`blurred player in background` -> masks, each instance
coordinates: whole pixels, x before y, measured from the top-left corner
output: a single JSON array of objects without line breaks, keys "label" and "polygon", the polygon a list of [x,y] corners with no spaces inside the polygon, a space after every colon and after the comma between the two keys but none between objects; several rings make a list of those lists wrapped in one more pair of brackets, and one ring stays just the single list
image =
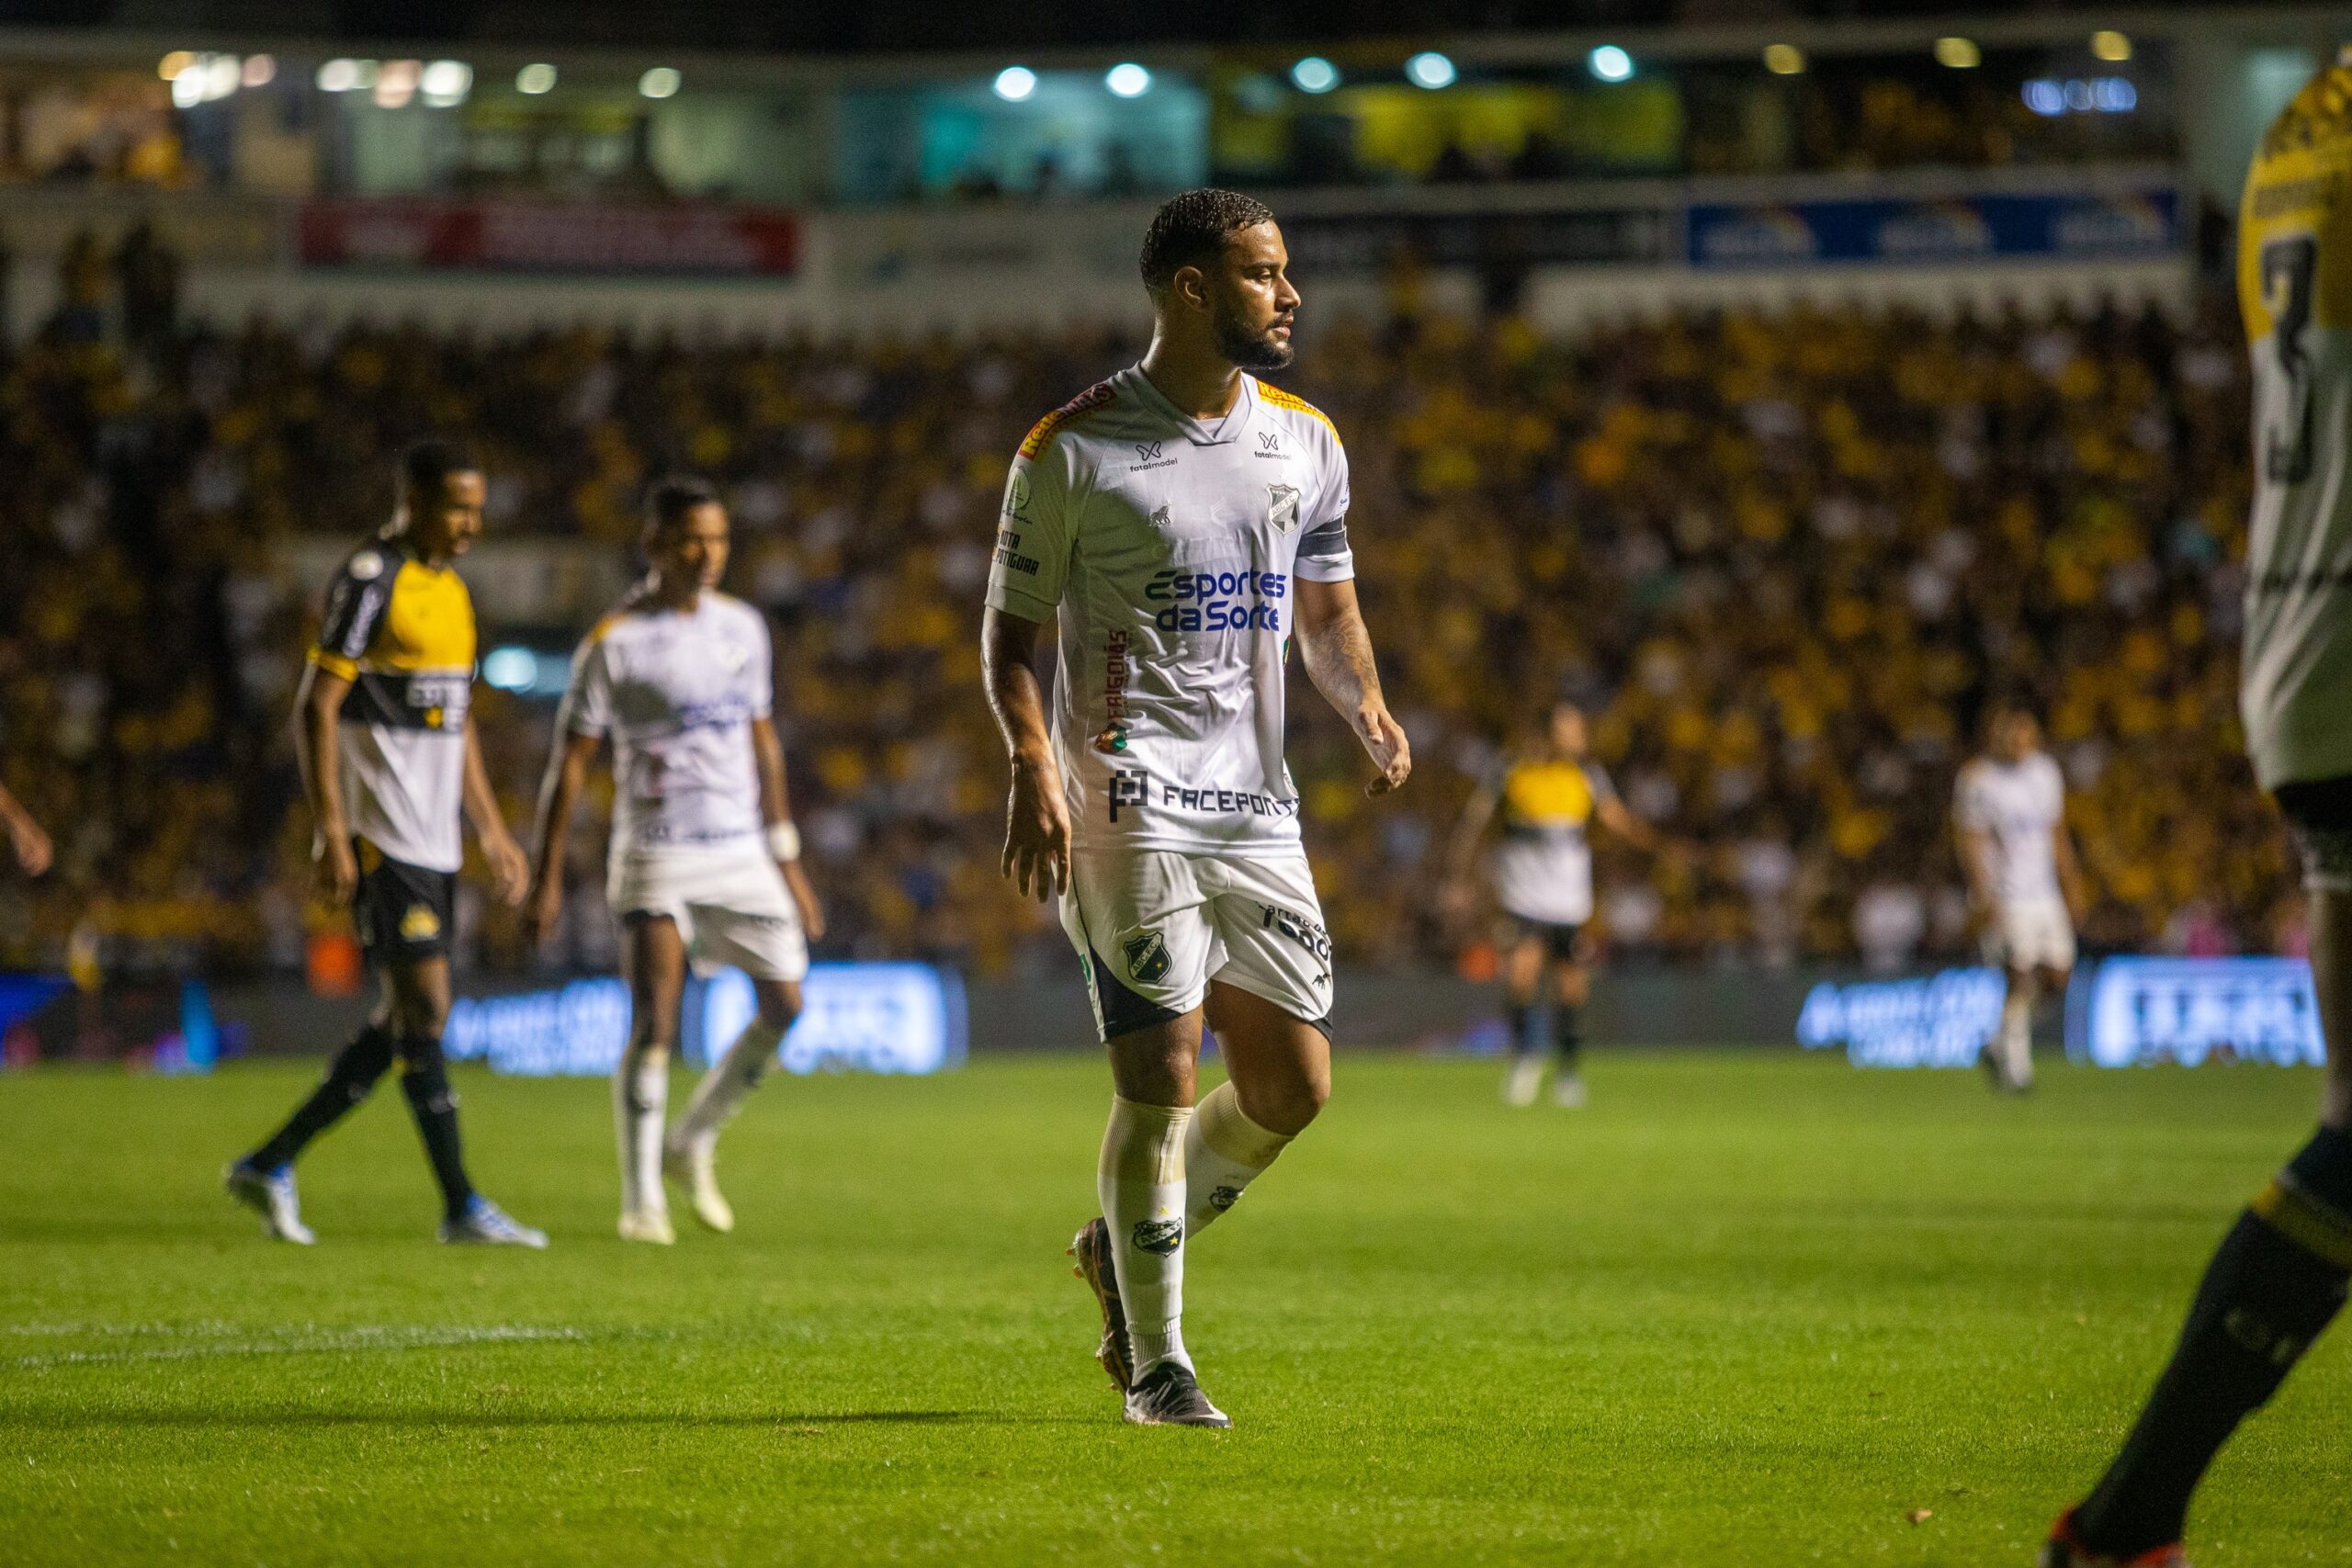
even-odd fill
[{"label": "blurred player in background", "polygon": [[501,819],[470,716],[477,629],[469,592],[452,566],[481,531],[485,482],[477,460],[448,444],[419,443],[401,455],[391,525],[346,560],[330,588],[325,620],[297,695],[296,751],[313,820],[317,890],[323,900],[353,908],[361,943],[383,987],[368,1023],[334,1056],[324,1082],[265,1144],[227,1168],[229,1192],[262,1213],[271,1235],[306,1245],[315,1239],[301,1221],[291,1164],[307,1144],[362,1101],[394,1061],[444,1199],[441,1241],[545,1247],[545,1234],[518,1224],[473,1190],[463,1165],[455,1096],[447,1075],[441,1039],[451,999],[448,946],[457,874],[462,863],[462,818],[470,819],[500,898],[514,905],[523,894],[528,864]]},{"label": "blurred player in background", "polygon": [[1458,826],[1451,863],[1453,902],[1468,906],[1476,852],[1489,823],[1500,811],[1503,835],[1489,862],[1496,897],[1504,920],[1499,938],[1508,1022],[1515,1056],[1505,1080],[1504,1100],[1512,1106],[1532,1105],[1541,1090],[1547,1058],[1536,1027],[1547,974],[1550,982],[1552,1055],[1558,1068],[1553,1096],[1559,1106],[1580,1107],[1587,1101],[1579,1060],[1584,1039],[1583,1010],[1589,990],[1586,927],[1595,909],[1589,828],[1595,819],[1633,846],[1654,852],[1661,843],[1653,829],[1622,803],[1604,770],[1589,757],[1586,716],[1576,705],[1555,704],[1540,742],[1500,764],[1474,794]]},{"label": "blurred player in background", "polygon": [[[1320,1110],[1329,1085],[1330,945],[1300,839],[1298,795],[1283,757],[1286,651],[1295,632],[1307,674],[1372,756],[1375,795],[1403,784],[1410,767],[1407,739],[1386,708],[1354,591],[1346,457],[1332,425],[1317,409],[1248,373],[1286,367],[1296,293],[1281,232],[1263,204],[1229,191],[1190,190],[1161,207],[1145,237],[1140,271],[1155,309],[1154,339],[1144,359],[1038,422],[1022,445],[1008,479],[982,632],[987,689],[1012,763],[1003,870],[1027,896],[1058,897],[1111,1060],[1115,1098],[1097,1170],[1101,1215],[1081,1228],[1071,1248],[1104,1316],[1098,1358],[1125,1394],[1125,1419],[1140,1424],[1230,1425],[1202,1392],[1179,1327],[1186,1238],[1221,1215]],[[1050,733],[1033,659],[1041,623],[1057,618],[1060,674]],[[1219,1042],[1230,1078],[1194,1105],[1204,1011]]]},{"label": "blurred player in background", "polygon": [[5,829],[14,855],[21,870],[28,876],[37,877],[44,874],[51,863],[54,849],[47,834],[4,784],[0,784],[0,829]]},{"label": "blurred player in background", "polygon": [[2240,295],[2253,362],[2256,495],[2249,542],[2241,709],[2256,778],[2278,802],[2299,846],[2310,903],[2312,969],[2328,1057],[2318,1130],[2236,1221],[2204,1275],[2173,1357],[2117,1459],[2088,1497],[2059,1518],[2042,1559],[2044,1568],[2185,1564],[2179,1547],[2190,1496],[2221,1447],[2244,1418],[2264,1404],[2343,1304],[2352,1267],[2352,48],[2302,90],[2267,130],[2249,175],[2240,221]]},{"label": "blurred player in background", "polygon": [[1987,750],[1963,766],[1956,783],[1953,818],[1973,915],[1979,925],[1986,962],[2003,969],[2007,984],[1997,1032],[1978,1058],[1996,1091],[2021,1094],[2032,1088],[2031,1027],[2034,1004],[2041,992],[2064,993],[2076,954],[2075,927],[2086,906],[2081,874],[2064,817],[2064,777],[2041,747],[2039,723],[2020,705],[1997,706],[1987,726]]},{"label": "blurred player in background", "polygon": [[[650,572],[590,635],[576,655],[543,791],[526,927],[534,945],[550,934],[561,912],[564,847],[573,809],[599,746],[611,736],[616,786],[609,855],[608,900],[623,929],[622,966],[631,992],[632,1031],[613,1085],[623,1201],[617,1226],[623,1239],[667,1245],[674,1240],[662,1179],[665,1171],[684,1181],[696,1218],[717,1233],[733,1229],[733,1212],[715,1183],[715,1153],[720,1126],[764,1076],[801,1006],[809,940],[823,935],[823,914],[800,863],[800,837],[789,813],[784,755],[772,718],[773,661],[767,626],[759,610],[717,591],[729,557],[729,518],[712,490],[697,479],[661,480],[650,492],[643,544]],[[669,1066],[689,959],[699,971],[731,964],[752,978],[756,1014],[702,1078],[676,1127],[665,1133]]]}]

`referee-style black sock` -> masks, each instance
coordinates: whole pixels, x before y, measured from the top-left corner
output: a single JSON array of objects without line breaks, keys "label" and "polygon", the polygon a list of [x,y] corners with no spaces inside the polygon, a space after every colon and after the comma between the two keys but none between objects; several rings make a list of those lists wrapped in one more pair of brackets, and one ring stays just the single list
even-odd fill
[{"label": "referee-style black sock", "polygon": [[1580,1069],[1580,1058],[1584,1039],[1582,1008],[1578,1005],[1560,1001],[1555,1004],[1553,1014],[1554,1043],[1560,1073],[1565,1076],[1577,1074]]},{"label": "referee-style black sock", "polygon": [[453,1220],[461,1217],[474,1194],[464,1168],[457,1113],[457,1098],[448,1082],[439,1038],[414,1035],[400,1042],[403,1070],[401,1081],[445,1201],[445,1215]]},{"label": "referee-style black sock", "polygon": [[2191,1306],[2179,1345],[2118,1458],[2075,1517],[2077,1538],[2093,1551],[2126,1557],[2181,1540],[2190,1496],[2219,1450],[2245,1416],[2264,1404],[2346,1300],[2347,1273],[2352,1273],[2352,1133],[2324,1126],[2239,1219],[2218,1250]]},{"label": "referee-style black sock", "polygon": [[1531,1053],[1537,1049],[1538,1041],[1534,1032],[1534,1009],[1531,1004],[1507,999],[1505,1013],[1512,1051],[1519,1054]]},{"label": "referee-style black sock", "polygon": [[361,1102],[390,1065],[394,1048],[390,1032],[371,1022],[342,1048],[333,1059],[326,1077],[276,1134],[246,1157],[249,1164],[264,1171],[272,1171],[295,1160],[306,1145]]}]

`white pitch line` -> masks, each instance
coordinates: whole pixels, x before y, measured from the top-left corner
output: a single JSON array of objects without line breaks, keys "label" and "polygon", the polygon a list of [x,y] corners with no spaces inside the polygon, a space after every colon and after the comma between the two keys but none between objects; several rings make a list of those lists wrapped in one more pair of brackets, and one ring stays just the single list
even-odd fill
[{"label": "white pitch line", "polygon": [[481,1344],[587,1340],[590,1337],[575,1329],[504,1325],[479,1327],[362,1327],[309,1334],[294,1334],[132,1351],[73,1351],[19,1356],[13,1362],[21,1369],[68,1365],[160,1361],[220,1357],[276,1355],[359,1350],[392,1350]]}]

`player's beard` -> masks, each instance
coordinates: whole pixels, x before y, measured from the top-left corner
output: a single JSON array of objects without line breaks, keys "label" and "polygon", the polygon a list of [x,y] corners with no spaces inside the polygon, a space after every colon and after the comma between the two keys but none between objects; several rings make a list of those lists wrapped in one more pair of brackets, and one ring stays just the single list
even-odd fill
[{"label": "player's beard", "polygon": [[1274,337],[1272,325],[1254,334],[1230,314],[1221,310],[1213,317],[1212,329],[1217,349],[1227,361],[1238,368],[1253,372],[1279,371],[1289,367],[1295,356],[1292,345]]}]

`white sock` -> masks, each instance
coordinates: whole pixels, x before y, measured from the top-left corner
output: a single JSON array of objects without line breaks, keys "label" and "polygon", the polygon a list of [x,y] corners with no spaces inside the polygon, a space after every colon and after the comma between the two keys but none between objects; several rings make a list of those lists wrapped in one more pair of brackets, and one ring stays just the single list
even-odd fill
[{"label": "white sock", "polygon": [[690,1150],[705,1139],[715,1142],[720,1127],[740,1107],[744,1098],[759,1084],[772,1063],[785,1032],[754,1018],[741,1032],[718,1063],[710,1066],[699,1079],[672,1139],[678,1147]]},{"label": "white sock", "polygon": [[668,1091],[667,1048],[646,1048],[632,1044],[625,1050],[614,1077],[614,1099],[624,1213],[649,1209],[667,1213],[660,1166]]},{"label": "white sock", "polygon": [[2022,1087],[2030,1083],[2033,1076],[2030,1049],[2030,1027],[2033,998],[2030,988],[2013,985],[2005,999],[2001,1018],[1999,1043],[2006,1075],[2012,1087]]},{"label": "white sock", "polygon": [[1098,1196],[1110,1235],[1119,1292],[1128,1325],[1135,1371],[1138,1378],[1159,1362],[1172,1359],[1191,1369],[1181,1334],[1184,1225],[1186,1132],[1194,1116],[1192,1109],[1148,1105],[1115,1097],[1098,1165]]},{"label": "white sock", "polygon": [[1258,1175],[1267,1168],[1292,1140],[1292,1135],[1275,1134],[1252,1122],[1242,1111],[1233,1086],[1228,1080],[1210,1091],[1198,1104],[1185,1140],[1186,1230],[1188,1239],[1229,1209]]}]

